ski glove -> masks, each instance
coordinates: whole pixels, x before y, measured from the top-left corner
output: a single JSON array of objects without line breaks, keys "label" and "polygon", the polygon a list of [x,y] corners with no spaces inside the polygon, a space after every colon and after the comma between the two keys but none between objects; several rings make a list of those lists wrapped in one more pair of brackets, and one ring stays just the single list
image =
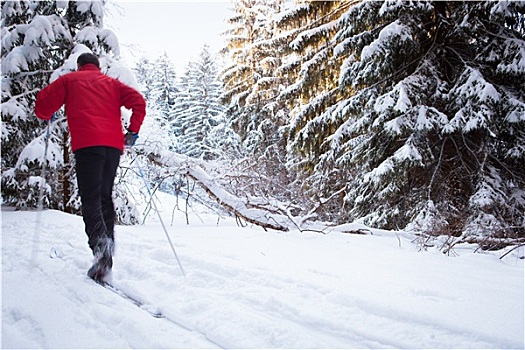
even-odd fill
[{"label": "ski glove", "polygon": [[126,147],[130,147],[134,146],[136,141],[139,136],[138,137],[138,133],[133,133],[135,132],[128,131],[125,135],[124,139],[124,143]]}]

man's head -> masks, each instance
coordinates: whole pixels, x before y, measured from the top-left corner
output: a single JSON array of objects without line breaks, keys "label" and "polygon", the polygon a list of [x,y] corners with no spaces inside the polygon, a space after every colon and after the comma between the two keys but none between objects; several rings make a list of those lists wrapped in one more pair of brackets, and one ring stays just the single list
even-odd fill
[{"label": "man's head", "polygon": [[83,53],[77,57],[77,65],[79,69],[83,67],[86,64],[93,64],[100,68],[100,65],[99,60],[97,56],[91,53]]}]

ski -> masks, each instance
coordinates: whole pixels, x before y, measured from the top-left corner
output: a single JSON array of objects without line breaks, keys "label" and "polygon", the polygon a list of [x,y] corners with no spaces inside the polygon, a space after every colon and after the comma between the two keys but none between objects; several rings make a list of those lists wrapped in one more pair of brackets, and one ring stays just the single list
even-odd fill
[{"label": "ski", "polygon": [[[132,296],[110,283],[99,280],[98,281],[86,276],[85,278],[96,283],[97,284],[139,308],[154,318],[169,322],[176,326],[191,332],[195,332],[201,334],[203,338],[220,349],[225,349],[227,348],[208,337],[205,333],[188,326],[185,323],[178,320],[172,316],[167,315],[163,313],[155,307]],[[50,259],[64,259],[64,254],[60,248],[51,247],[49,255]],[[70,244],[70,246],[74,246]]]},{"label": "ski", "polygon": [[188,331],[200,333],[203,337],[205,339],[216,346],[221,349],[225,349],[227,348],[222,346],[222,345],[211,339],[204,333],[200,332],[185,325],[171,318],[166,316],[160,311],[155,312],[150,310],[146,308],[146,304],[132,297],[123,291],[109,283],[101,281],[94,281],[98,284],[116,294],[136,306],[148,313],[151,317],[162,319],[171,323]]},{"label": "ski", "polygon": [[153,311],[147,308],[145,304],[137,299],[132,297],[120,289],[116,287],[109,283],[102,281],[94,281],[98,284],[108,290],[119,296],[138,307],[146,312],[155,318],[166,318],[160,311]]}]

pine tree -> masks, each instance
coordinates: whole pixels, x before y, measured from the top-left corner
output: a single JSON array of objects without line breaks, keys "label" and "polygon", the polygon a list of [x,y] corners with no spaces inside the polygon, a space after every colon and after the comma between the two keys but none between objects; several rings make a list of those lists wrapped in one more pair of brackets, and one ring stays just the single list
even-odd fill
[{"label": "pine tree", "polygon": [[[184,135],[186,126],[182,120],[183,116],[188,110],[191,104],[190,93],[190,77],[195,63],[193,61],[189,61],[186,66],[184,72],[180,78],[178,84],[178,90],[174,104],[170,111],[170,128],[173,132],[174,136],[177,140]],[[183,154],[184,152],[184,145],[179,142],[176,151]]]},{"label": "pine tree", "polygon": [[157,115],[161,118],[160,120],[163,127],[168,125],[170,111],[174,104],[178,90],[176,72],[173,64],[167,53],[165,52],[154,61],[151,79],[146,79],[151,82],[151,87],[149,93],[148,100],[151,106],[158,111]]},{"label": "pine tree", "polygon": [[[34,102],[38,91],[60,76],[76,69],[76,58],[83,52],[93,52],[101,57],[101,64],[105,72],[110,75],[123,75],[123,80],[131,80],[123,74],[122,68],[111,56],[119,56],[118,41],[113,32],[102,27],[105,1],[71,1],[67,2],[45,1],[2,1],[2,153],[2,197],[5,203],[14,205],[19,209],[36,206],[40,187],[44,187],[44,206],[76,213],[80,213],[80,205],[70,149],[68,130],[62,110],[57,112],[56,120],[49,124],[49,128],[34,115]],[[44,159],[44,146],[49,129],[48,158]],[[47,171],[43,174],[42,170],[45,165]]]},{"label": "pine tree", "polygon": [[175,131],[179,147],[177,152],[197,158],[210,159],[225,158],[226,153],[234,157],[237,150],[237,136],[230,128],[224,117],[224,113],[220,98],[222,91],[222,84],[218,79],[217,64],[209,50],[209,46],[205,44],[197,60],[189,63],[185,75],[181,80],[181,90],[171,116],[172,120],[172,126]]},{"label": "pine tree", "polygon": [[[294,122],[293,154],[312,163],[315,167],[309,178],[315,183],[322,181],[330,185],[333,179],[346,195],[337,203],[349,213],[339,219],[353,220],[358,219],[368,224],[393,229],[409,227],[423,229],[432,234],[477,235],[514,235],[524,226],[523,216],[518,215],[524,208],[524,178],[516,163],[523,162],[523,114],[524,102],[523,90],[517,82],[522,81],[525,70],[523,63],[523,5],[515,2],[426,2],[416,3],[387,1],[354,3],[338,20],[334,46],[335,61],[339,66],[337,98],[324,105],[314,98],[303,110],[312,109],[313,113],[300,113],[300,123]],[[314,95],[319,91],[306,89]]]},{"label": "pine tree", "polygon": [[280,63],[279,48],[269,41],[272,35],[273,23],[273,17],[282,1],[242,0],[235,2],[235,14],[228,20],[232,27],[227,33],[227,47],[223,52],[233,64],[227,68],[220,74],[226,90],[221,98],[227,106],[227,114],[235,130],[241,137],[245,150],[250,153],[257,149],[259,153],[263,153],[267,146],[276,142],[268,135],[276,135],[268,126],[273,124],[274,116],[278,114],[280,109],[276,102],[276,98],[278,94],[279,81],[275,74],[275,70]]},{"label": "pine tree", "polygon": [[[35,177],[30,178],[41,165],[36,159],[21,168],[16,173],[14,167],[25,146],[36,137],[40,135],[39,142],[43,145],[43,131],[37,119],[33,117],[32,108],[36,94],[52,72],[59,66],[63,57],[59,57],[55,60],[48,59],[52,54],[46,47],[56,44],[63,47],[72,37],[57,13],[61,10],[45,3],[37,4],[29,2],[2,2],[2,147],[2,195],[8,203],[16,198],[20,207],[36,204],[39,184],[42,180]],[[43,26],[46,30],[40,30]],[[26,192],[21,196],[21,192]]]},{"label": "pine tree", "polygon": [[[279,67],[270,74],[281,84],[277,101],[285,101],[290,112],[284,115],[284,131],[288,172],[295,174],[306,198],[318,202],[317,207],[304,206],[325,219],[341,222],[356,220],[379,227],[394,229],[418,229],[431,234],[517,236],[524,226],[524,176],[519,164],[523,164],[524,148],[524,90],[520,84],[524,77],[524,5],[519,2],[490,2],[320,1],[280,2],[279,9],[264,24],[265,28],[254,26],[257,11],[256,1],[237,3],[228,49],[235,66],[224,74],[229,114],[243,132],[243,140],[247,140],[251,122],[259,118],[261,108],[272,100],[263,98],[253,105],[246,102],[255,89],[258,66],[261,42],[273,42],[279,49]],[[280,124],[278,120],[269,118],[273,128]]]},{"label": "pine tree", "polygon": [[226,33],[227,47],[223,52],[233,64],[221,73],[221,79],[226,87],[222,99],[227,106],[226,115],[235,131],[241,136],[243,155],[251,170],[258,179],[238,186],[248,190],[253,195],[272,195],[284,200],[297,199],[293,194],[294,190],[290,183],[294,179],[288,172],[286,166],[286,129],[282,127],[288,124],[290,111],[288,101],[284,98],[280,98],[282,90],[290,84],[290,77],[286,71],[280,68],[289,62],[288,49],[296,29],[284,25],[283,19],[291,8],[296,8],[295,1],[273,0],[271,1],[243,1],[235,2],[235,14],[229,21],[232,28]]},{"label": "pine tree", "polygon": [[[286,6],[278,15],[279,21],[276,27],[280,29],[275,35],[281,40],[285,39],[287,43],[282,64],[278,69],[280,75],[290,81],[280,92],[279,99],[286,102],[290,111],[285,129],[287,138],[287,171],[296,176],[295,183],[300,187],[311,203],[323,203],[325,199],[340,191],[345,185],[342,174],[332,166],[324,167],[322,156],[323,144],[333,131],[334,127],[329,109],[347,92],[339,89],[337,72],[342,60],[335,52],[337,27],[338,19],[353,3],[341,1],[325,1],[313,2],[305,1],[293,6]],[[337,200],[322,204],[326,219],[335,220],[345,211]]]},{"label": "pine tree", "polygon": [[142,57],[137,64],[133,69],[133,71],[137,77],[137,81],[140,86],[142,94],[147,101],[150,101],[150,97],[153,86],[154,76],[153,78],[154,64],[146,57]]}]

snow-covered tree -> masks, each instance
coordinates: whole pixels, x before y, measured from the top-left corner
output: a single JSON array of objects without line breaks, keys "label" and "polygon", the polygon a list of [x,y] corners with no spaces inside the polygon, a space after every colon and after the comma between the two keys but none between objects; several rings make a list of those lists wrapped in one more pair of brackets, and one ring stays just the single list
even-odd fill
[{"label": "snow-covered tree", "polygon": [[339,68],[330,70],[338,73],[337,94],[321,95],[314,89],[310,100],[295,116],[291,153],[298,160],[306,160],[314,165],[314,171],[308,173],[313,183],[331,184],[335,194],[340,189],[342,194],[333,198],[349,214],[338,218],[350,220],[359,219],[368,224],[388,228],[418,228],[433,234],[495,235],[500,236],[518,234],[525,224],[522,213],[525,207],[523,171],[519,169],[524,160],[524,91],[520,83],[524,76],[523,4],[518,2],[375,2],[350,3],[338,21],[335,36],[329,38],[334,44],[334,59]]},{"label": "snow-covered tree", "polygon": [[[186,66],[184,72],[180,78],[178,84],[178,91],[175,97],[175,101],[170,111],[170,127],[173,132],[176,139],[178,140],[180,136],[184,135],[184,130],[186,127],[181,119],[183,115],[187,112],[190,107],[191,103],[190,92],[190,79],[191,73],[194,69],[193,67],[195,63],[193,61],[189,61]],[[181,145],[176,150],[182,150]]]},{"label": "snow-covered tree", "polygon": [[163,127],[168,125],[169,115],[175,101],[178,90],[177,83],[177,78],[175,68],[166,51],[153,62],[153,67],[150,78],[143,77],[145,83],[150,82],[151,84],[149,90],[148,101],[151,107],[158,111],[157,116],[161,118],[160,120]]},{"label": "snow-covered tree", "polygon": [[[39,145],[44,146],[45,130],[33,114],[33,104],[37,93],[47,82],[52,72],[60,66],[65,58],[65,52],[58,50],[59,55],[53,55],[52,46],[66,48],[72,40],[72,35],[67,28],[67,22],[59,17],[63,9],[44,2],[40,3],[27,1],[2,2],[2,106],[2,195],[5,201],[17,203],[19,207],[34,206],[38,198],[39,184],[44,180],[37,176],[43,161],[38,155],[26,162],[23,158],[19,163],[19,158],[26,146],[37,136]],[[62,158],[59,150],[55,156]],[[59,204],[54,198],[55,205]]]},{"label": "snow-covered tree", "polygon": [[[287,42],[283,54],[283,62],[277,71],[279,76],[286,77],[287,84],[280,90],[279,100],[286,102],[290,111],[285,128],[288,139],[286,157],[288,172],[295,175],[294,182],[301,187],[311,203],[323,204],[324,219],[337,220],[345,209],[336,201],[325,201],[325,198],[333,197],[344,184],[341,174],[333,168],[325,169],[319,166],[321,145],[333,130],[333,125],[329,118],[320,123],[313,125],[323,110],[334,104],[345,92],[339,90],[337,72],[341,63],[334,50],[336,43],[335,38],[338,20],[352,3],[341,1],[322,1],[316,2],[302,1],[295,4],[288,4],[282,7],[277,17],[277,31],[274,35],[280,40]],[[341,198],[340,194],[335,196]]]},{"label": "snow-covered tree", "polygon": [[[303,187],[302,196],[314,202],[303,207],[327,219],[340,222],[358,220],[377,227],[418,229],[431,234],[513,236],[523,231],[525,201],[523,172],[520,167],[524,160],[524,60],[524,6],[522,2],[506,1],[487,2],[331,1],[283,1],[269,18],[261,13],[258,1],[236,3],[237,16],[232,18],[227,51],[235,65],[224,74],[229,115],[243,131],[242,138],[247,141],[251,122],[260,117],[261,107],[273,101],[263,96],[254,104],[246,103],[258,84],[253,77],[260,77],[257,64],[266,56],[257,56],[264,42],[279,48],[278,67],[270,73],[280,83],[278,101],[284,101],[291,112],[284,115],[284,123],[280,130],[285,142],[288,172],[297,176],[295,183]],[[267,119],[275,129],[279,120]]]},{"label": "snow-covered tree", "polygon": [[[2,197],[5,202],[23,208],[36,206],[40,187],[45,188],[43,204],[47,207],[79,213],[80,206],[69,142],[69,136],[63,112],[59,110],[54,121],[48,124],[38,120],[33,111],[37,92],[58,77],[76,69],[76,59],[81,53],[91,51],[100,57],[102,69],[106,74],[120,79],[131,86],[135,79],[113,58],[119,55],[118,41],[114,33],[103,27],[103,20],[105,1],[2,1],[2,53]],[[44,157],[46,141],[48,145],[47,157]]]},{"label": "snow-covered tree", "polygon": [[196,60],[189,63],[185,75],[181,80],[181,90],[171,115],[172,127],[176,135],[178,147],[177,152],[197,158],[210,159],[225,158],[225,154],[233,158],[238,150],[238,137],[230,127],[224,117],[224,109],[221,103],[220,96],[222,92],[222,84],[218,79],[217,64],[209,50],[209,46],[205,44]]},{"label": "snow-covered tree", "polygon": [[251,153],[257,148],[262,154],[268,145],[275,144],[275,116],[280,112],[282,105],[278,105],[276,99],[278,94],[279,80],[275,75],[275,70],[280,64],[280,47],[270,40],[274,24],[273,17],[282,1],[243,0],[234,2],[234,14],[229,20],[231,27],[226,33],[227,46],[223,52],[231,63],[221,74],[225,89],[222,99],[227,106],[226,112],[236,132],[240,135],[247,153]]},{"label": "snow-covered tree", "polygon": [[134,72],[137,78],[137,81],[141,89],[142,94],[147,101],[150,101],[150,96],[153,86],[154,76],[153,78],[154,64],[146,57],[142,57],[133,69]]},{"label": "snow-covered tree", "polygon": [[294,178],[288,174],[286,166],[286,130],[282,127],[288,124],[289,116],[289,101],[280,97],[282,89],[291,84],[290,76],[278,69],[287,63],[290,42],[297,29],[292,24],[288,29],[283,26],[282,19],[289,10],[296,7],[295,1],[274,0],[270,1],[235,1],[235,14],[228,20],[232,28],[225,33],[227,46],[222,52],[232,64],[221,73],[221,79],[226,87],[222,98],[227,107],[226,114],[234,129],[241,137],[244,157],[249,165],[243,164],[256,177],[246,176],[248,182],[237,186],[254,195],[270,195],[289,200],[294,191],[290,183]]}]

